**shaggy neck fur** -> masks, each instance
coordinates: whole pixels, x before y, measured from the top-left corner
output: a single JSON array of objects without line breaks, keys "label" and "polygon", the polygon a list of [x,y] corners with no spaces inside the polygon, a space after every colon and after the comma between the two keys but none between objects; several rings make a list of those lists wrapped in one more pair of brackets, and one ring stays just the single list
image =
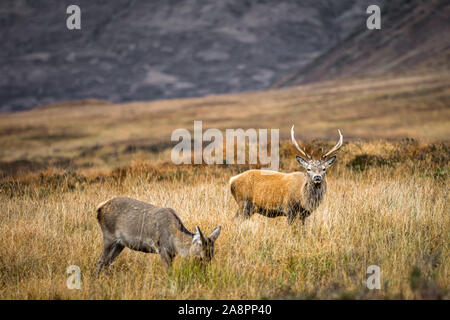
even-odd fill
[{"label": "shaggy neck fur", "polygon": [[310,212],[314,211],[319,205],[321,202],[325,194],[326,190],[326,181],[324,180],[319,184],[317,184],[311,181],[308,181],[305,186],[304,189],[303,200],[304,198],[304,208]]},{"label": "shaggy neck fur", "polygon": [[193,243],[194,235],[193,233],[184,233],[184,232],[177,235],[174,240],[175,248],[176,252],[183,257],[189,256],[190,250]]}]

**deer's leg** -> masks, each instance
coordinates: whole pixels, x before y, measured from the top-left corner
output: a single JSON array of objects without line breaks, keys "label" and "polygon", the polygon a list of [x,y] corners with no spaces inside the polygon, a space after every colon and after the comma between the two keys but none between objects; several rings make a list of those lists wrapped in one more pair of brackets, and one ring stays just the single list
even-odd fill
[{"label": "deer's leg", "polygon": [[235,218],[242,217],[246,218],[250,217],[252,205],[250,201],[246,200],[241,200],[243,201],[238,202],[239,208],[236,213]]},{"label": "deer's leg", "polygon": [[167,272],[169,272],[170,267],[171,267],[174,256],[173,254],[170,254],[168,250],[164,248],[160,249],[160,254],[161,260],[166,271]]},{"label": "deer's leg", "polygon": [[238,209],[234,217],[234,218],[238,218],[241,214],[241,213],[240,209]]},{"label": "deer's leg", "polygon": [[305,225],[305,221],[307,217],[311,214],[309,211],[305,210],[303,210],[299,215],[300,218],[303,226]]},{"label": "deer's leg", "polygon": [[287,218],[287,221],[290,226],[296,219],[298,215],[297,205],[294,203],[290,203],[286,205],[282,205],[281,210]]},{"label": "deer's leg", "polygon": [[306,217],[300,217],[302,225],[303,226],[305,226],[305,221]]},{"label": "deer's leg", "polygon": [[117,242],[115,242],[112,247],[110,251],[106,261],[105,262],[105,266],[103,267],[107,268],[119,254],[123,251],[124,247],[125,246]]},{"label": "deer's leg", "polygon": [[297,219],[301,220],[303,227],[305,224],[305,220],[306,218],[309,214],[309,212],[301,208],[298,203],[292,202],[287,206],[286,215],[288,219],[288,224],[290,225],[294,223]]},{"label": "deer's leg", "polygon": [[244,200],[240,202],[240,207],[237,211],[235,218],[241,217],[248,218],[251,216],[251,211],[252,205],[250,201]]},{"label": "deer's leg", "polygon": [[109,239],[104,241],[104,246],[103,251],[99,258],[98,266],[97,271],[97,275],[98,275],[102,268],[107,268],[113,261],[122,251],[125,247],[116,240],[109,240]]},{"label": "deer's leg", "polygon": [[99,256],[98,261],[96,275],[98,276],[101,270],[104,266],[104,262],[108,252],[109,252],[110,248],[111,244],[112,246],[113,241],[105,236],[103,238],[103,249]]},{"label": "deer's leg", "polygon": [[242,216],[247,219],[250,218],[253,212],[252,211],[253,206],[251,202],[247,200],[246,200],[242,202],[241,211],[241,216]]},{"label": "deer's leg", "polygon": [[305,223],[306,217],[299,214],[293,213],[295,214],[289,214],[288,217],[288,224],[291,225],[295,222],[295,221],[300,220],[302,224],[302,226],[305,226]]},{"label": "deer's leg", "polygon": [[297,212],[290,210],[289,210],[287,214],[288,224],[291,225],[295,220],[296,222],[296,220],[298,216]]}]

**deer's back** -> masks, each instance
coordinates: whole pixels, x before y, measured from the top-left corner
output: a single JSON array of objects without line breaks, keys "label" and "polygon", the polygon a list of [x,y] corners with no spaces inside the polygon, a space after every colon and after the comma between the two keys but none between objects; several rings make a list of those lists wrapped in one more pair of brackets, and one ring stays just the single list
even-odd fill
[{"label": "deer's back", "polygon": [[159,238],[164,235],[174,234],[176,232],[189,232],[184,227],[180,219],[173,209],[156,206],[151,204],[127,197],[117,197],[100,204],[97,208],[97,218],[102,230],[119,237],[140,237],[138,238],[149,237],[155,239]]},{"label": "deer's back", "polygon": [[305,182],[305,178],[303,174],[299,172],[289,173],[273,172],[270,174],[265,173],[261,170],[249,170],[241,174],[230,179],[231,189],[233,194],[238,201],[243,200],[248,200],[259,207],[275,209],[286,202],[290,196],[294,196],[298,193],[300,196],[302,186]]}]

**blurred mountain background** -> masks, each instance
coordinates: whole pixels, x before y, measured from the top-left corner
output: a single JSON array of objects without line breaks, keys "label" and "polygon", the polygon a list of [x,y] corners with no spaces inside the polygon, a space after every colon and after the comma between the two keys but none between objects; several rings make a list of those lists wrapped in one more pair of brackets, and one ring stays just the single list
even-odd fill
[{"label": "blurred mountain background", "polygon": [[[371,3],[383,7],[386,1],[364,0],[317,1],[309,0],[300,1],[234,0],[209,1],[195,0],[156,0],[148,1],[120,0],[114,1],[80,0],[75,3],[81,7],[81,30],[66,29],[67,8],[74,1],[48,0],[1,0],[0,5],[0,111],[19,111],[59,101],[93,98],[114,102],[139,101],[184,97],[195,97],[214,94],[266,89],[281,84],[297,83],[298,75],[292,76],[293,72],[307,65],[309,79],[320,78],[310,69],[316,58],[325,56],[331,48],[335,56],[340,54],[342,44],[354,56],[374,48],[358,47],[358,38],[378,37],[375,45],[383,47],[384,30],[392,28],[382,13],[382,31],[366,31],[366,9]],[[428,19],[434,20],[434,1],[395,1],[395,5],[408,13],[419,3]],[[422,31],[425,36],[437,32],[434,37],[448,43],[439,21]],[[397,40],[414,37],[414,28],[397,29]],[[326,59],[317,70],[326,78],[332,58]],[[417,23],[400,14],[397,20],[393,19],[397,26],[406,20],[411,24]],[[448,6],[445,1],[437,1],[439,9],[445,6],[448,14]],[[404,51],[412,44],[403,39],[401,44]]]},{"label": "blurred mountain background", "polygon": [[449,72],[450,62],[450,2],[438,0],[432,1],[390,1],[382,10],[382,28],[377,32],[368,29],[357,27],[351,34],[305,66],[288,75],[273,85],[274,88],[301,84],[310,82],[351,78],[371,77],[383,75],[429,74],[439,72]]}]

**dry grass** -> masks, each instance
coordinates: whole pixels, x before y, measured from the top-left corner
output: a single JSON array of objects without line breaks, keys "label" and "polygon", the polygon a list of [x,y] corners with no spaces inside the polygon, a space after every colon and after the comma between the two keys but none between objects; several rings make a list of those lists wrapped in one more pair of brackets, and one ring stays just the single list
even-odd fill
[{"label": "dry grass", "polygon": [[[450,227],[448,189],[450,152],[448,144],[424,144],[408,140],[401,142],[374,141],[369,143],[357,142],[346,144],[340,153],[339,161],[329,174],[329,191],[324,202],[303,227],[299,224],[288,226],[284,217],[271,219],[256,215],[247,221],[233,219],[237,206],[233,201],[226,182],[232,174],[244,170],[246,166],[176,166],[163,162],[150,162],[136,159],[130,166],[108,172],[70,172],[58,169],[3,179],[0,196],[0,237],[2,241],[0,255],[0,299],[174,299],[221,298],[225,299],[298,298],[449,298],[449,233]],[[197,224],[208,232],[219,223],[224,228],[218,240],[215,258],[204,270],[194,262],[177,257],[169,275],[164,272],[158,256],[125,250],[110,268],[109,274],[94,279],[95,264],[101,248],[101,233],[96,221],[94,209],[98,203],[115,195],[125,195],[163,206],[173,207],[179,214],[188,229],[193,230]],[[69,290],[66,286],[66,267],[77,264],[82,269],[83,281],[81,290]],[[382,289],[369,291],[365,285],[367,267],[373,264],[381,266]],[[294,150],[287,142],[281,145],[282,169],[289,172],[298,167],[293,159]]]},{"label": "dry grass", "polygon": [[[449,298],[449,259],[450,227],[448,191],[449,171],[450,78],[447,73],[427,76],[384,78],[324,83],[275,91],[118,105],[86,100],[82,105],[69,103],[22,113],[2,115],[0,121],[0,299],[98,299],[271,298]],[[183,127],[192,130],[194,120],[203,120],[204,128],[280,128],[281,138],[287,138],[290,126],[295,123],[297,137],[303,141],[318,138],[329,140],[336,138],[336,128],[342,128],[346,142],[328,176],[329,190],[324,201],[303,227],[299,224],[288,226],[284,217],[271,219],[256,215],[247,221],[233,219],[237,206],[229,195],[228,178],[249,166],[175,166],[170,161],[170,133],[176,128]],[[177,258],[170,274],[164,273],[158,256],[125,250],[111,267],[110,274],[94,280],[93,273],[102,242],[94,211],[98,203],[116,195],[125,195],[158,205],[174,207],[190,231],[198,224],[206,233],[219,224],[224,228],[218,240],[215,258],[204,270],[194,262]],[[283,142],[280,150],[282,171],[290,172],[298,169],[291,143]],[[373,264],[381,266],[382,289],[371,291],[365,287],[366,268]],[[83,274],[82,290],[69,290],[66,286],[66,267],[78,264]],[[309,150],[331,147],[332,142],[311,141],[305,148]]]},{"label": "dry grass", "polygon": [[449,141],[450,111],[450,74],[435,74],[424,76],[370,79],[340,82],[328,82],[273,91],[213,96],[202,98],[180,99],[112,105],[94,101],[86,101],[82,106],[72,103],[60,104],[52,108],[42,108],[27,112],[0,116],[0,171],[2,163],[20,160],[28,160],[39,166],[50,162],[65,166],[68,162],[79,167],[100,167],[123,166],[130,162],[136,152],[164,149],[170,142],[171,132],[177,128],[186,128],[193,131],[193,120],[203,120],[203,128],[279,128],[281,137],[288,138],[290,126],[295,122],[298,138],[304,141],[317,138],[331,140],[336,138],[336,129],[341,128],[346,141],[382,139],[397,140],[408,137],[430,142]]}]

